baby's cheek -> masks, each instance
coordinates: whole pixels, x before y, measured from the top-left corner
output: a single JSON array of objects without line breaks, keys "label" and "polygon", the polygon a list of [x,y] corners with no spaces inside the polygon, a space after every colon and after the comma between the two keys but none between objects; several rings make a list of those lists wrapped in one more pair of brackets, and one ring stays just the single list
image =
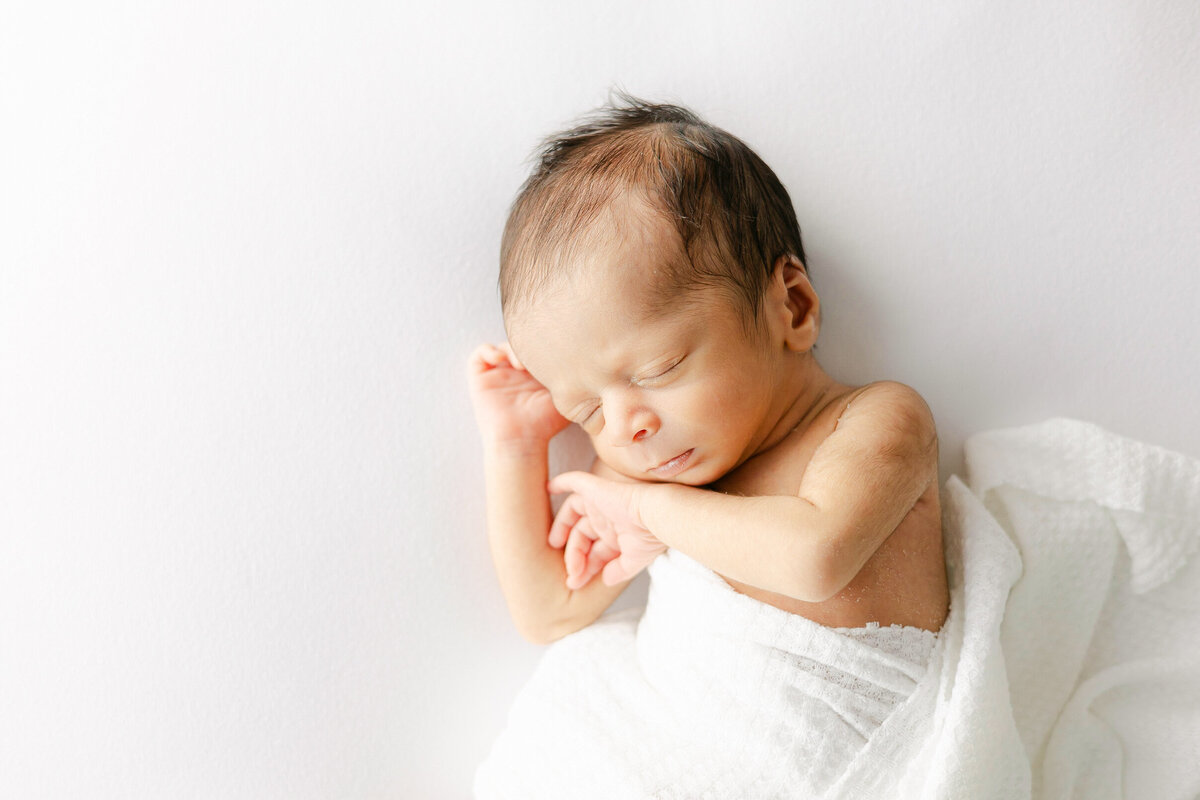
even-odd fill
[{"label": "baby's cheek", "polygon": [[[732,389],[710,395],[704,413],[723,416],[733,413],[738,410],[745,399],[745,392]],[[753,385],[746,383],[746,387]]]}]

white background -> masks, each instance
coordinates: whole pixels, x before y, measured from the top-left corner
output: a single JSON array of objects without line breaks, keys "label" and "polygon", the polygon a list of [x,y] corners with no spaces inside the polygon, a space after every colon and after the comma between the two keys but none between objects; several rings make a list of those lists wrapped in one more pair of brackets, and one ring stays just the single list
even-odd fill
[{"label": "white background", "polygon": [[1071,416],[1200,456],[1200,279],[1200,6],[1189,0],[1069,2],[459,3],[217,3],[6,3],[0,18],[0,797],[410,798],[466,796],[473,773],[540,650],[519,640],[507,619],[485,546],[479,451],[462,373],[474,344],[503,336],[494,281],[500,230],[536,140],[604,100],[609,86],[688,105],[753,145],[792,191],[826,317],[818,357],[842,381],[899,378],[925,394],[941,427],[943,476],[960,467],[963,437],[976,430]]}]

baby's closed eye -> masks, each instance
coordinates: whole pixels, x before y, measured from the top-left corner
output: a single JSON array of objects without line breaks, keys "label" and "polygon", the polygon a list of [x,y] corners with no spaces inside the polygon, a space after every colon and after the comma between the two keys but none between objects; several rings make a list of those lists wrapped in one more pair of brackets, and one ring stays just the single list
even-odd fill
[{"label": "baby's closed eye", "polygon": [[631,384],[640,386],[641,385],[652,384],[667,377],[677,369],[687,357],[683,356],[672,360],[662,366],[656,367],[649,371],[649,374],[641,376],[636,376],[630,379]]}]

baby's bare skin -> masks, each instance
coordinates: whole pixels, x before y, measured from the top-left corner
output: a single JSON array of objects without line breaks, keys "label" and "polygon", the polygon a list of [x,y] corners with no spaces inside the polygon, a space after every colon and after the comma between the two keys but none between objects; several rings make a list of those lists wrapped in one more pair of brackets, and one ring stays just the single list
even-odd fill
[{"label": "baby's bare skin", "polygon": [[[855,578],[832,598],[822,602],[806,602],[722,576],[737,591],[765,603],[830,627],[862,627],[869,623],[906,625],[933,631],[940,630],[948,611],[949,596],[944,563],[939,492],[935,478],[896,528],[880,546]],[[798,493],[806,469],[819,447],[826,440],[852,399],[876,384],[858,388],[835,383],[786,439],[738,467],[706,488],[737,496],[792,495]],[[632,481],[597,459],[592,472],[614,480]]]},{"label": "baby's bare skin", "polygon": [[[938,631],[946,618],[949,599],[944,563],[939,495],[935,477],[905,517],[846,588],[824,602],[810,603],[728,579],[729,583],[741,593],[830,627],[861,627],[870,622],[905,625]],[[830,396],[781,443],[754,458],[710,486],[713,490],[740,495],[796,494],[813,455],[837,425],[838,419],[855,396],[871,389],[871,385],[857,389],[838,384]]]},{"label": "baby's bare skin", "polygon": [[[695,286],[656,309],[636,301],[652,293],[646,277],[656,274],[673,233],[659,220],[633,231],[615,226],[608,246],[589,249],[587,262],[540,290],[539,301],[506,314],[512,349],[479,350],[471,371],[474,397],[484,438],[489,491],[489,539],[513,617],[534,641],[552,640],[593,622],[632,577],[669,546],[697,559],[746,595],[829,626],[858,627],[870,622],[940,629],[948,608],[937,491],[937,442],[932,417],[925,402],[909,387],[886,381],[852,389],[826,374],[811,353],[820,328],[820,302],[799,259],[787,253],[776,260],[759,305],[758,322],[750,326],[726,294],[706,286]],[[633,482],[608,480],[606,471],[565,473],[546,480],[547,439],[571,420],[589,435],[600,462]],[[571,494],[548,526],[544,491]]]}]

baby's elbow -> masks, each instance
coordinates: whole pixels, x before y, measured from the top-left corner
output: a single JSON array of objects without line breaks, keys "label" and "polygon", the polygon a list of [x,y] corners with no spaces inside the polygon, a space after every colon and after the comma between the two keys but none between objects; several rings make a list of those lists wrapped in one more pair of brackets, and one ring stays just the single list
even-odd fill
[{"label": "baby's elbow", "polygon": [[794,581],[790,595],[797,599],[807,603],[823,603],[833,598],[845,589],[854,576],[848,575],[843,561],[829,548],[823,548],[817,552],[797,561],[798,567],[794,575]]},{"label": "baby's elbow", "polygon": [[551,627],[544,625],[527,623],[523,624],[518,623],[516,627],[518,632],[524,640],[535,645],[547,645],[555,641]]},{"label": "baby's elbow", "polygon": [[810,571],[801,577],[791,595],[802,602],[816,604],[823,603],[831,599],[844,589],[846,584],[823,575],[813,576]]},{"label": "baby's elbow", "polygon": [[586,626],[587,620],[570,618],[572,619],[562,619],[530,621],[516,624],[518,631],[525,640],[533,644],[542,646],[549,645]]}]

